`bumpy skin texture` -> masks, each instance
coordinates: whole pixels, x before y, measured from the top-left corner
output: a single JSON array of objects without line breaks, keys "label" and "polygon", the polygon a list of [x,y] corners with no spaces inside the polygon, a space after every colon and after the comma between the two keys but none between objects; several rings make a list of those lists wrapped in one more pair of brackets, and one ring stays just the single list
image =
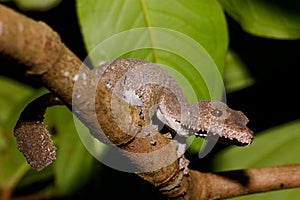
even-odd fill
[{"label": "bumpy skin texture", "polygon": [[204,137],[208,139],[218,139],[218,142],[243,146],[250,145],[254,137],[252,131],[246,126],[249,120],[242,112],[230,109],[225,103],[214,101],[200,101],[192,105],[189,104],[177,82],[166,72],[158,66],[142,60],[134,59],[121,59],[111,62],[103,64],[93,70],[106,85],[109,88],[120,98],[132,105],[140,109],[140,117],[145,123],[141,130],[144,136],[151,135],[152,132],[159,128],[153,121],[153,116],[156,116],[163,124],[174,132],[182,136],[194,135]]}]

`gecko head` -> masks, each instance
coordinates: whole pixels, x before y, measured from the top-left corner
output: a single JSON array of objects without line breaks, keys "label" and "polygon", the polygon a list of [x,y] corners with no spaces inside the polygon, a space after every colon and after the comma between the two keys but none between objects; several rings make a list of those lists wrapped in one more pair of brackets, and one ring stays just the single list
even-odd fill
[{"label": "gecko head", "polygon": [[240,111],[233,110],[228,107],[225,103],[216,101],[199,101],[191,106],[183,116],[181,124],[182,128],[186,131],[197,136],[206,137],[207,139],[212,138],[218,138],[218,142],[229,144],[234,144],[240,146],[246,146],[252,143],[254,136],[252,131],[246,126],[249,121],[247,117]]}]

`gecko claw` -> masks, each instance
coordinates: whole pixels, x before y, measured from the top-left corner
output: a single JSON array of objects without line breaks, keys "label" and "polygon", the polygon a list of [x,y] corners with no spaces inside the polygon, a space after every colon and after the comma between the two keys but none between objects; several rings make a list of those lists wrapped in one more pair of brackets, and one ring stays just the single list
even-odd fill
[{"label": "gecko claw", "polygon": [[151,139],[150,144],[154,146],[156,145],[156,139],[155,141],[154,136],[152,136]]}]

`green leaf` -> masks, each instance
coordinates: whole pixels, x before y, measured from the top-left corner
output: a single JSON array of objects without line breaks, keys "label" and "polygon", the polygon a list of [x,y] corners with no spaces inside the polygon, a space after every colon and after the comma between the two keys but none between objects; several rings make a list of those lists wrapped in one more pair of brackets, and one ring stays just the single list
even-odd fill
[{"label": "green leaf", "polygon": [[300,1],[296,0],[275,1],[263,0],[250,0],[246,1],[226,0],[218,0],[222,5],[228,14],[232,17],[242,26],[244,30],[250,33],[258,36],[270,38],[285,39],[300,39]]},{"label": "green leaf", "polygon": [[247,67],[243,62],[238,56],[236,53],[230,50],[227,55],[226,58],[225,68],[224,75],[224,79],[226,91],[227,93],[236,91],[247,87],[253,84],[254,80],[252,76],[251,78],[249,71],[248,73]]},{"label": "green leaf", "polygon": [[11,80],[4,77],[0,76],[0,83],[1,87],[0,94],[0,165],[0,189],[4,188],[12,190],[17,186],[22,187],[47,179],[53,175],[53,169],[55,176],[55,192],[59,191],[62,194],[69,193],[75,189],[85,184],[89,176],[92,172],[93,157],[90,155],[82,144],[77,134],[80,129],[75,129],[72,113],[67,108],[62,106],[58,107],[48,108],[45,120],[49,131],[56,130],[56,135],[52,136],[58,149],[57,154],[57,159],[48,167],[42,171],[38,172],[31,170],[29,165],[26,161],[25,157],[18,151],[15,138],[13,135],[13,130],[21,112],[28,103],[45,92],[45,89],[36,90],[27,86]]},{"label": "green leaf", "polygon": [[98,0],[77,0],[77,9],[80,22],[85,43],[91,59],[95,66],[104,61],[111,60],[121,57],[133,57],[146,60],[163,65],[168,72],[174,72],[173,74],[183,88],[186,94],[195,94],[188,97],[190,101],[194,101],[198,99],[220,99],[223,91],[222,72],[228,43],[228,39],[226,23],[223,11],[217,1],[193,0],[188,1],[180,0],[167,0],[163,1],[157,0],[114,0],[110,1]]},{"label": "green leaf", "polygon": [[[300,147],[299,143],[300,139],[299,128],[300,130],[300,120],[297,120],[256,134],[253,144],[248,147],[231,147],[227,149],[222,151],[215,156],[213,163],[213,171],[221,171],[239,169],[259,167],[263,167],[279,165],[291,164],[300,162],[300,158],[298,152],[300,152]],[[295,190],[282,191],[274,193],[274,192],[264,194],[256,195],[255,194],[255,198],[251,195],[251,200],[253,199],[298,199],[300,196],[300,189]],[[249,197],[241,197],[241,199],[246,199]]]},{"label": "green leaf", "polygon": [[[26,164],[26,167],[31,169],[27,171],[27,172],[18,183],[18,188],[22,188],[22,189],[27,187],[28,188],[32,187],[32,185],[36,184],[39,182],[48,182],[53,179],[53,165],[50,165],[41,171],[37,171],[33,169],[30,168],[29,164]],[[45,193],[49,194],[54,192],[53,189],[53,184],[48,184],[43,187],[39,188],[37,192]]]},{"label": "green leaf", "polygon": [[[4,123],[4,122],[8,121],[10,116],[14,114],[15,108],[16,110],[15,105],[19,105],[19,110],[29,102],[28,98],[33,94],[35,90],[29,87],[2,76],[0,76],[0,83],[1,87],[0,94],[0,106],[1,104],[0,110],[1,108],[0,117],[0,121]],[[20,102],[25,101],[24,104]]]},{"label": "green leaf", "polygon": [[205,144],[205,139],[199,137],[191,136],[187,138],[186,143],[187,141],[188,152],[192,154],[197,154],[204,148]]},{"label": "green leaf", "polygon": [[300,144],[299,146],[300,136],[299,132],[300,126],[300,119],[277,127],[272,128],[257,134],[255,136],[254,142],[248,147],[230,147],[218,154],[215,158],[214,170],[221,170],[240,169],[252,167],[259,167],[277,165],[297,163],[300,162],[300,157],[295,153],[290,152],[300,152]]},{"label": "green leaf", "polygon": [[77,189],[84,184],[85,184],[89,177],[92,172],[94,158],[88,153],[86,149],[82,144],[77,134],[77,130],[74,125],[74,121],[72,113],[65,107],[61,106],[55,106],[57,107],[47,108],[46,121],[49,130],[55,130],[55,143],[58,149],[57,152],[57,159],[53,162],[55,174],[55,185],[60,194],[68,194],[72,192]]},{"label": "green leaf", "polygon": [[15,0],[15,2],[20,9],[25,10],[35,10],[44,11],[49,10],[54,7],[58,5],[62,0]]}]

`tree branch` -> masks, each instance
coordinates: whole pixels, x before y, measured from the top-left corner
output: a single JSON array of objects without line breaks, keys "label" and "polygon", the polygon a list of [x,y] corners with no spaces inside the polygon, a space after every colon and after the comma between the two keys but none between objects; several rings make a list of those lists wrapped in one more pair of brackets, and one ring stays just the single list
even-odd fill
[{"label": "tree branch", "polygon": [[[110,107],[112,96],[113,95],[103,83],[99,82],[97,77],[62,43],[57,33],[45,24],[41,22],[37,22],[0,5],[0,53],[13,59],[25,65],[27,74],[36,78],[42,85],[46,87],[66,105],[69,109],[73,111],[95,136],[105,142],[114,144],[127,152],[145,153],[152,152],[167,146],[163,154],[158,156],[136,157],[129,153],[127,156],[139,169],[149,168],[149,163],[153,163],[154,167],[163,163],[169,163],[165,167],[152,172],[138,174],[140,177],[149,182],[159,189],[162,195],[167,198],[182,199],[210,199],[227,198],[247,194],[294,187],[300,187],[300,165],[292,165],[262,168],[218,173],[201,173],[190,169],[190,176],[184,176],[178,165],[178,161],[170,163],[168,159],[172,160],[176,156],[176,146],[173,141],[166,138],[159,134],[154,135],[158,144],[151,146],[149,137],[143,138],[137,138],[129,132],[125,133],[120,129],[114,120]],[[138,118],[138,110],[119,99],[120,111],[120,117],[123,109],[131,109],[131,114],[134,124],[139,123],[134,120]],[[81,94],[82,99],[77,96],[76,106],[72,103],[74,84],[80,84],[77,88],[76,94]],[[95,105],[89,100],[90,94],[95,93],[95,84],[96,88]],[[103,131],[99,131],[99,123]],[[92,117],[96,114],[96,120]],[[89,77],[86,79],[82,77]]]},{"label": "tree branch", "polygon": [[[135,138],[132,134],[123,132],[115,122],[110,108],[112,96],[111,91],[81,62],[61,41],[57,33],[45,24],[41,22],[37,22],[4,6],[0,5],[0,53],[26,66],[26,73],[39,81],[44,86],[56,95],[70,110],[73,109],[79,118],[90,130],[95,136],[99,138],[104,142],[116,145],[122,149],[129,153],[125,154],[132,162],[136,164],[138,169],[149,169],[149,164],[153,165],[154,169],[156,165],[165,167],[152,173],[138,174],[156,186],[163,187],[169,187],[168,192],[174,189],[167,184],[175,181],[180,181],[185,178],[179,174],[183,172],[179,170],[177,158],[175,143],[159,134],[155,134],[156,146],[150,144],[150,138]],[[122,109],[131,109],[131,114],[133,119],[138,119],[138,111],[123,101],[119,99],[119,113],[122,117]],[[137,153],[147,153],[152,152],[166,146],[169,146],[164,151],[166,154],[138,157],[133,156],[130,152]],[[80,95],[82,98],[76,100],[76,105],[72,105],[73,92]],[[93,103],[90,97],[96,91],[95,102]],[[75,82],[79,86],[73,91]],[[173,163],[168,162],[175,159]],[[99,123],[102,130],[99,130]],[[95,118],[95,112],[97,117]]]},{"label": "tree branch", "polygon": [[194,185],[195,189],[194,190],[198,191],[198,198],[192,198],[195,199],[220,199],[239,196],[256,193],[266,192],[270,191],[286,189],[291,188],[300,187],[300,164],[294,164],[292,165],[288,165],[269,167],[248,169],[214,173],[201,173],[196,171],[192,171],[192,177],[198,180],[198,184]]}]

